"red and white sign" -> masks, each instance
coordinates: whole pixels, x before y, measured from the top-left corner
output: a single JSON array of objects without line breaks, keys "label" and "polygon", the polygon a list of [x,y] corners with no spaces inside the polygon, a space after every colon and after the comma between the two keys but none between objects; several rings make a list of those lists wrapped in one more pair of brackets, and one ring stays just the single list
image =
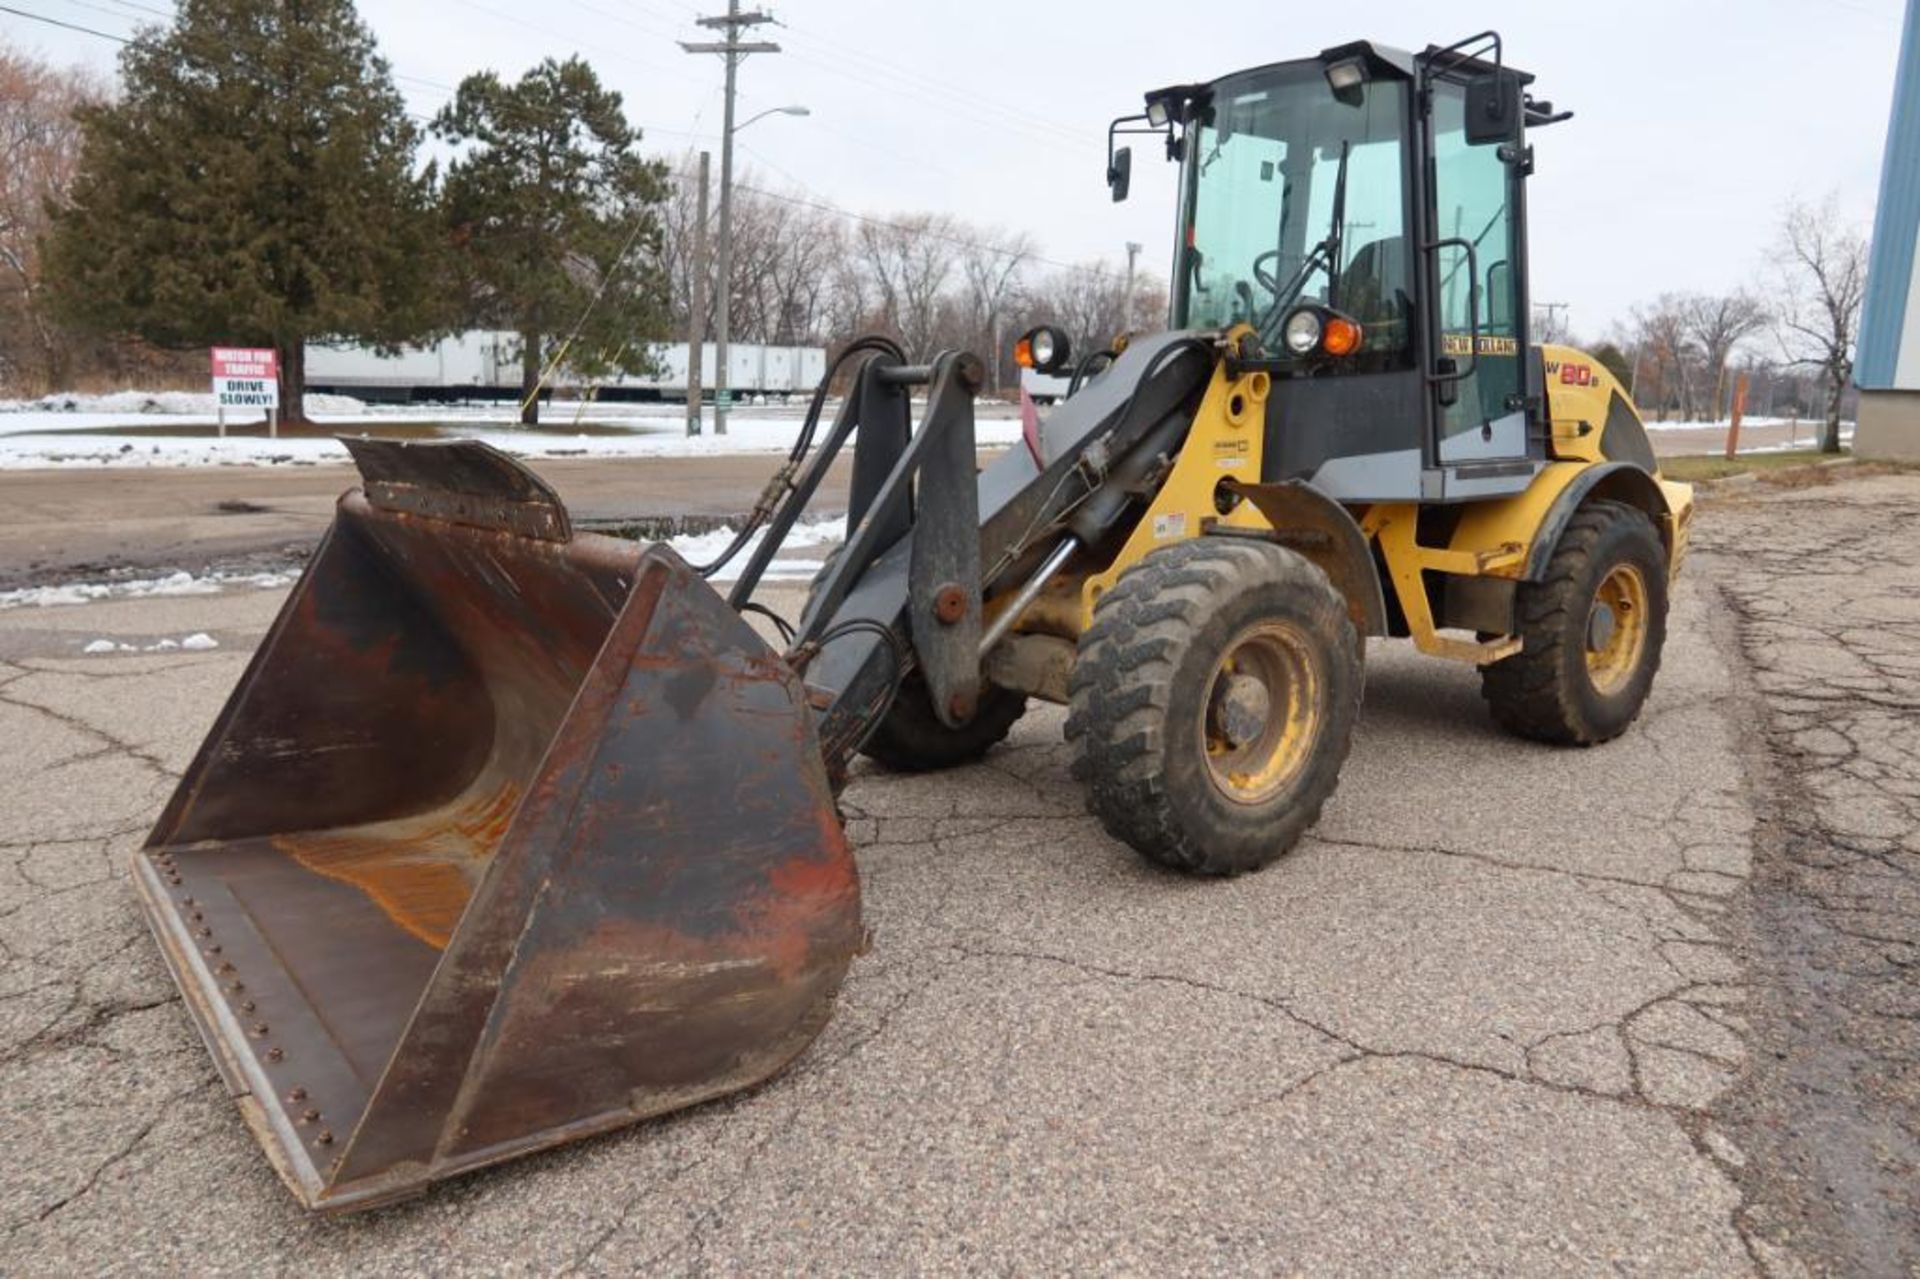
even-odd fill
[{"label": "red and white sign", "polygon": [[220,408],[276,409],[279,403],[277,353],[272,349],[214,347],[211,352],[213,389]]}]

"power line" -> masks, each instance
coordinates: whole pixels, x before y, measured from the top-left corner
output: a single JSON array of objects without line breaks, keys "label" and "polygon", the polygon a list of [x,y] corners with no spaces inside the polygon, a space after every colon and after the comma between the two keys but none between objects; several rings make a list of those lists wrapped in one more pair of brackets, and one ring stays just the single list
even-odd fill
[{"label": "power line", "polygon": [[[847,220],[946,243],[958,247],[1031,262],[1078,274],[1096,276],[1109,274],[1104,264],[1096,267],[1059,261],[1030,252],[1022,253],[985,242],[972,240],[923,227],[858,213],[826,202],[774,191],[737,181],[734,188],[780,202],[811,209]],[[680,175],[672,175],[675,181],[680,180]]]},{"label": "power line", "polygon": [[[845,42],[816,36],[783,20],[778,24],[788,33],[806,43],[823,46],[836,57],[831,63],[804,52],[793,52],[795,58],[835,75],[860,80],[885,92],[911,95],[946,113],[967,115],[994,128],[1014,128],[1038,139],[1058,145],[1070,142],[1085,145],[1086,137],[1080,131],[1034,115],[1032,111],[988,98],[975,87],[969,88],[894,65],[882,59],[848,59]],[[875,75],[891,78],[897,84],[892,87],[870,78]],[[995,119],[980,114],[984,110],[1001,118]],[[929,92],[943,101],[928,97]]]},{"label": "power line", "polygon": [[108,40],[123,45],[132,43],[129,38],[54,18],[14,8],[0,4],[0,13],[5,13],[59,28]]},{"label": "power line", "polygon": [[124,12],[106,7],[91,0],[64,0],[69,4],[122,21],[138,22]]}]

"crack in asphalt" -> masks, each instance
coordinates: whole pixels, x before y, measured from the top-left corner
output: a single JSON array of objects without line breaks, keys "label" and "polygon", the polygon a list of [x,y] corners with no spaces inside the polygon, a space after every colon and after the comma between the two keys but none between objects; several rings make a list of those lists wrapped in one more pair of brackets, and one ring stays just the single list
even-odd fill
[{"label": "crack in asphalt", "polygon": [[[1718,1100],[1701,1105],[1673,1100],[1651,1079],[1669,1068],[1642,1060],[1651,1053],[1676,1053],[1718,1079],[1713,1095],[1748,1072],[1750,1032],[1745,1026],[1743,981],[1695,977],[1666,948],[1698,947],[1737,957],[1727,904],[1744,898],[1744,877],[1715,867],[1708,851],[1757,839],[1744,833],[1692,838],[1679,829],[1688,804],[1723,813],[1740,801],[1717,793],[1677,798],[1666,815],[1644,814],[1649,836],[1664,835],[1681,866],[1654,879],[1504,858],[1480,850],[1313,836],[1315,842],[1333,847],[1455,858],[1507,874],[1561,877],[1598,903],[1639,921],[1673,979],[1618,1017],[1524,1041],[1490,1030],[1519,1050],[1519,1070],[1418,1048],[1397,1048],[1303,1013],[1287,997],[1155,970],[1107,966],[1066,955],[963,939],[939,941],[898,965],[899,988],[863,1007],[860,1028],[803,1059],[806,1072],[837,1072],[893,1030],[896,1020],[941,983],[957,979],[957,964],[1043,963],[1079,972],[1090,980],[1192,989],[1252,1003],[1308,1032],[1336,1055],[1278,1090],[1241,1103],[1235,1111],[1281,1105],[1359,1061],[1415,1061],[1673,1118],[1722,1173],[1739,1185],[1742,1175],[1705,1138],[1720,1122]],[[971,844],[1017,823],[1090,823],[1084,813],[1063,811],[1058,744],[1022,745],[988,758],[982,771],[1018,787],[991,816],[953,795],[942,812],[894,812],[886,793],[914,783],[865,770],[855,778],[861,793],[840,803],[849,824],[870,824],[872,841],[886,839],[886,855],[942,862],[937,875],[923,875],[913,912],[918,922],[938,930],[966,879],[956,862]],[[745,1101],[767,1118],[764,1130],[724,1151],[739,1162],[726,1192],[704,1204],[637,1266],[699,1268],[753,1181],[754,1169],[809,1113],[775,1083]],[[7,1063],[80,1044],[116,1053],[99,1035],[121,1017],[178,1002],[178,996],[106,1000],[79,1023],[60,1025],[87,1002],[76,978],[57,977],[33,990],[70,983],[74,997],[53,1022],[0,1056]],[[565,1262],[568,1273],[590,1268],[650,1202],[721,1156],[710,1148],[679,1160],[617,1206]],[[6,693],[38,668],[0,679],[0,703],[19,706],[87,734],[97,747],[59,767],[126,753],[170,779],[178,776],[161,761],[80,718]],[[1622,1092],[1595,1086],[1570,1066],[1554,1078],[1553,1054],[1561,1047],[1581,1048],[1611,1043],[1627,1076]],[[150,1139],[156,1118],[92,1168],[81,1186],[50,1204],[26,1225],[45,1221],[87,1195]],[[1681,713],[1722,706],[1713,696],[1694,696],[1663,704],[1634,730],[1639,740],[1676,770],[1687,764],[1653,728]],[[1686,1016],[1702,1017],[1744,1047],[1738,1057],[1682,1033]],[[1908,869],[1889,846],[1822,843],[1904,876]],[[1899,782],[1847,736],[1845,758],[1883,791]],[[39,891],[27,900],[37,903],[118,880],[111,869],[87,881],[49,888],[18,872]],[[1748,1196],[1734,1211],[1736,1233],[1758,1267]],[[0,845],[18,868],[43,844]],[[216,1075],[159,1101],[164,1107],[219,1081]],[[873,967],[858,974],[868,984],[895,977],[896,969]],[[100,842],[100,855],[131,830],[69,842]],[[106,673],[58,671],[58,678],[128,678]],[[1870,917],[1872,898],[1863,895],[1846,912]],[[888,838],[890,823],[897,831],[930,830],[925,837]],[[1725,881],[1725,895],[1686,886]],[[1831,705],[1857,705],[1860,697],[1835,694]],[[1920,1015],[1896,1011],[1881,1017],[1899,1023]],[[140,943],[145,931],[134,927],[124,945]],[[887,872],[862,865],[870,880]],[[861,847],[864,864],[877,850]],[[16,959],[0,938],[9,966]],[[1888,932],[1862,920],[1861,929]]]},{"label": "crack in asphalt", "polygon": [[[1318,1077],[1363,1060],[1407,1060],[1420,1061],[1612,1104],[1635,1104],[1666,1113],[1701,1114],[1698,1108],[1652,1102],[1640,1091],[1628,1098],[1582,1085],[1565,1083],[1425,1050],[1381,1047],[1365,1043],[1355,1036],[1309,1017],[1278,996],[1193,978],[1182,974],[1116,968],[1046,951],[961,945],[955,948],[963,955],[972,959],[1025,961],[1057,965],[1097,977],[1132,983],[1174,985],[1254,1003],[1348,1050],[1348,1054],[1313,1072]],[[1620,1025],[1655,1005],[1682,995],[1683,990],[1670,990],[1657,995],[1608,1026]],[[1284,1097],[1296,1091],[1304,1080],[1291,1083],[1279,1096]],[[1539,1042],[1558,1037],[1564,1032],[1556,1032]],[[1527,1052],[1540,1046],[1536,1044],[1522,1046]]]},{"label": "crack in asphalt", "polygon": [[121,739],[79,716],[9,694],[4,687],[0,687],[0,703],[41,715],[102,744],[92,753],[59,761],[63,764],[115,754],[122,754],[143,764],[167,780],[177,780],[179,775],[160,757]]},{"label": "crack in asphalt", "polygon": [[208,1075],[189,1087],[160,1098],[155,1106],[153,1116],[142,1124],[114,1151],[92,1168],[77,1188],[50,1203],[29,1220],[14,1223],[7,1232],[10,1236],[29,1225],[39,1225],[95,1190],[107,1173],[133,1155],[168,1116],[166,1108],[221,1082],[218,1074]]},{"label": "crack in asphalt", "polygon": [[1767,977],[1748,1041],[1754,1065],[1728,1099],[1726,1121],[1749,1157],[1733,1174],[1743,1193],[1740,1229],[1750,1248],[1792,1249],[1806,1263],[1833,1273],[1907,1273],[1920,1263],[1920,1032],[1878,1010],[1920,1001],[1920,788],[1912,717],[1920,703],[1920,544],[1920,492],[1910,480],[1840,499],[1788,496],[1719,504],[1702,540],[1702,571],[1713,582],[1744,664],[1735,698],[1751,725],[1748,775],[1757,810],[1755,873],[1747,892],[1753,961]]}]

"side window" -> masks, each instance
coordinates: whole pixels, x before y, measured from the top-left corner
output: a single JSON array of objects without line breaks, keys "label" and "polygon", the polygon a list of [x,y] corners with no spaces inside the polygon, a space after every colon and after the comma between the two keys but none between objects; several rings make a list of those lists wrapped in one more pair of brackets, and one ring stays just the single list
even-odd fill
[{"label": "side window", "polygon": [[1200,153],[1197,162],[1200,193],[1187,257],[1190,295],[1187,323],[1196,327],[1219,327],[1255,320],[1258,306],[1267,299],[1249,283],[1251,264],[1273,249],[1284,198],[1287,151],[1286,141],[1250,133],[1208,128],[1200,133]]},{"label": "side window", "polygon": [[[1466,242],[1442,245],[1435,253],[1440,350],[1464,367],[1474,359],[1475,374],[1457,384],[1458,399],[1443,412],[1441,447],[1443,460],[1447,455],[1447,441],[1519,411],[1508,406],[1522,392],[1522,353],[1519,348],[1518,284],[1508,168],[1494,145],[1468,146],[1464,132],[1464,88],[1444,80],[1435,85],[1433,120],[1435,227],[1437,239]],[[1477,353],[1472,338],[1477,330]]]}]

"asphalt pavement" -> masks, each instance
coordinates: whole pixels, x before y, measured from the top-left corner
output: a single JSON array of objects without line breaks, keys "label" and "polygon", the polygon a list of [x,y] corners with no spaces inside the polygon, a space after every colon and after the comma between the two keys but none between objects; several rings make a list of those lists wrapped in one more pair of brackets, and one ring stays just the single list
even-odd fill
[{"label": "asphalt pavement", "polygon": [[[1154,871],[1084,815],[1055,708],[1037,707],[983,764],[926,777],[861,770],[844,796],[873,935],[822,1038],[781,1077],[743,1095],[443,1185],[418,1200],[340,1221],[307,1218],[277,1181],[223,1089],[142,924],[125,867],[284,596],[274,589],[0,612],[0,733],[8,743],[0,860],[0,1273],[910,1272],[1079,1270],[1313,1273],[1802,1273],[1857,1254],[1809,1229],[1770,1104],[1787,1084],[1754,1050],[1782,1051],[1780,928],[1758,922],[1756,885],[1781,867],[1775,737],[1794,703],[1749,654],[1780,645],[1756,628],[1832,597],[1813,581],[1743,604],[1747,544],[1777,527],[1762,494],[1730,546],[1717,500],[1703,514],[1706,549],[1678,586],[1665,664],[1644,718],[1617,743],[1577,752],[1506,739],[1487,720],[1473,671],[1374,643],[1363,720],[1339,793],[1299,850],[1262,874],[1203,883]],[[1862,690],[1856,733],[1889,776],[1911,777],[1910,693]],[[1920,668],[1908,613],[1890,633],[1875,610],[1920,595],[1920,568],[1909,553],[1860,615],[1889,680]],[[1872,527],[1881,501],[1920,503],[1920,479],[1835,486],[1868,494],[1832,517]],[[1868,554],[1858,530],[1790,543],[1800,561]],[[1848,629],[1828,620],[1792,652],[1810,680]],[[142,649],[202,632],[218,648],[84,655],[101,638]],[[1881,862],[1910,847],[1911,817],[1904,833],[1872,832]],[[1870,1096],[1854,1121],[1897,1129]],[[1807,792],[1851,812],[1849,790]],[[1912,960],[1891,940],[1883,969]]]}]

